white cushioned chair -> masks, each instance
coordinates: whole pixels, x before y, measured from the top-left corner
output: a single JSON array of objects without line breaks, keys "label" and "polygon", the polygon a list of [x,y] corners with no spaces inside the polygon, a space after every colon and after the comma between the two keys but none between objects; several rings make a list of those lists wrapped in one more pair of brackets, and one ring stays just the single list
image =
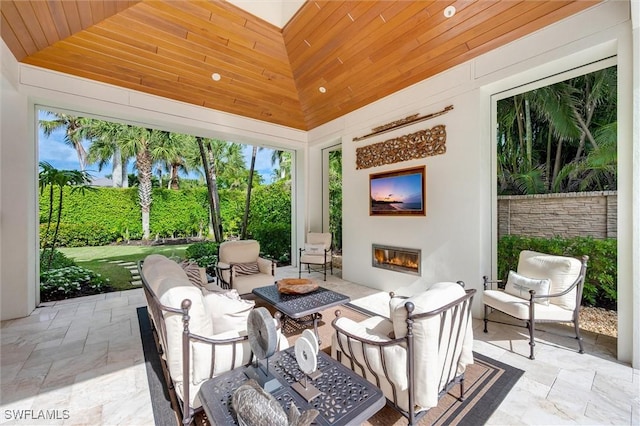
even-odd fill
[{"label": "white cushioned chair", "polygon": [[254,288],[275,284],[275,262],[266,258],[260,257],[260,246],[258,241],[254,240],[239,240],[237,241],[227,241],[220,244],[219,249],[218,263],[216,265],[216,273],[220,287],[227,289],[235,289],[242,295],[251,293]]},{"label": "white cushioned chair", "polygon": [[473,363],[473,336],[471,310],[472,300],[476,290],[464,290],[463,283],[441,282],[432,285],[418,294],[409,298],[392,295],[389,303],[391,319],[376,315],[358,323],[340,315],[339,310],[332,324],[336,331],[332,338],[332,356],[343,364],[381,389],[390,405],[406,417],[411,425],[425,415],[429,409],[436,406],[440,397],[447,393],[456,383],[460,384],[460,401],[464,398],[463,380],[466,366]]},{"label": "white cushioned chair", "polygon": [[326,281],[327,265],[329,265],[331,274],[333,274],[332,251],[332,233],[319,233],[311,232],[307,234],[305,245],[299,249],[299,279],[301,276],[303,265],[307,265],[307,271],[311,273],[311,265],[321,266],[324,274],[324,281]]},{"label": "white cushioned chair", "polygon": [[523,249],[519,256],[517,271],[510,271],[507,283],[500,289],[501,280],[490,280],[485,275],[483,296],[484,310],[484,332],[487,332],[488,316],[493,309],[525,322],[530,334],[530,359],[535,359],[534,350],[535,345],[534,336],[536,322],[560,322],[573,323],[580,353],[584,352],[579,326],[579,312],[587,266],[588,256],[583,256],[581,260],[571,257],[551,255]]},{"label": "white cushioned chair", "polygon": [[[171,395],[175,410],[182,413],[182,424],[190,424],[195,413],[203,409],[198,393],[201,386],[206,380],[251,362],[253,356],[247,336],[247,318],[254,305],[253,301],[242,300],[235,290],[226,291],[219,289],[211,291],[203,287],[207,280],[197,285],[190,281],[185,271],[176,262],[161,255],[148,255],[138,266],[154,333],[169,387],[176,394]],[[289,345],[287,339],[278,331],[278,350],[286,349]],[[279,331],[280,322],[274,318]]]}]

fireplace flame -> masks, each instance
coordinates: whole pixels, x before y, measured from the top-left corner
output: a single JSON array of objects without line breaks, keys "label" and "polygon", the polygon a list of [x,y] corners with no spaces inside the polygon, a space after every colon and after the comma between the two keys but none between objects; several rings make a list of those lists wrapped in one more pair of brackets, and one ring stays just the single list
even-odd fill
[{"label": "fireplace flame", "polygon": [[392,265],[414,270],[418,271],[417,254],[406,253],[395,250],[391,250],[375,249],[375,257],[377,264],[382,265]]}]

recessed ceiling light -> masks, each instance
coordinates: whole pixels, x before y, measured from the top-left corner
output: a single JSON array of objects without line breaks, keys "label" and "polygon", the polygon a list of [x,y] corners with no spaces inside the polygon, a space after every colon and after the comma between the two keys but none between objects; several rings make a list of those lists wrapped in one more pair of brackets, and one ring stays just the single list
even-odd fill
[{"label": "recessed ceiling light", "polygon": [[444,10],[444,15],[446,18],[450,18],[454,16],[456,12],[456,8],[452,5],[447,7]]},{"label": "recessed ceiling light", "polygon": [[320,86],[318,90],[322,93],[326,93],[326,88],[324,86]]},{"label": "recessed ceiling light", "polygon": [[211,76],[211,78],[215,81],[220,81],[221,79],[221,75],[218,73],[213,73]]}]

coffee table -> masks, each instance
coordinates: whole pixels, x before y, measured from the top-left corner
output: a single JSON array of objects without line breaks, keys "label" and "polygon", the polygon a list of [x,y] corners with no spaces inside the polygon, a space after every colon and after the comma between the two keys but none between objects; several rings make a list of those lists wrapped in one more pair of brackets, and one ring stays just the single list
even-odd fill
[{"label": "coffee table", "polygon": [[[319,410],[319,415],[313,424],[324,425],[359,425],[385,406],[386,400],[381,390],[338,362],[322,351],[318,352],[318,370],[323,374],[310,382],[322,393],[309,402],[290,387],[304,376],[295,359],[294,347],[278,352],[268,359],[270,373],[279,381],[282,386],[270,392],[287,413],[292,402],[301,412],[313,408]],[[233,392],[248,379],[245,373],[249,367],[244,366],[230,371],[203,383],[199,391],[199,397],[203,407],[212,425],[237,425],[237,419],[231,403]]]},{"label": "coffee table", "polygon": [[344,304],[350,301],[349,297],[340,293],[321,287],[312,292],[304,294],[283,294],[278,291],[276,284],[263,287],[255,288],[252,293],[264,300],[284,315],[283,320],[283,328],[286,318],[292,319],[300,323],[313,323],[314,333],[319,340],[317,323],[322,317],[320,311],[336,306]]}]

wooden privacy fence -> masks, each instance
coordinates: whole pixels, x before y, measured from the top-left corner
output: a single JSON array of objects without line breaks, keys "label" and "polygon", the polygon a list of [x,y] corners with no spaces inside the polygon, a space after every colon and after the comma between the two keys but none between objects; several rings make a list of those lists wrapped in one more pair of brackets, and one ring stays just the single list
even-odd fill
[{"label": "wooden privacy fence", "polygon": [[580,236],[584,237],[605,238],[617,238],[617,191],[599,191],[593,192],[546,194],[517,196],[498,196],[498,238],[507,235],[515,235],[537,237],[550,237],[559,236],[565,238]]}]

